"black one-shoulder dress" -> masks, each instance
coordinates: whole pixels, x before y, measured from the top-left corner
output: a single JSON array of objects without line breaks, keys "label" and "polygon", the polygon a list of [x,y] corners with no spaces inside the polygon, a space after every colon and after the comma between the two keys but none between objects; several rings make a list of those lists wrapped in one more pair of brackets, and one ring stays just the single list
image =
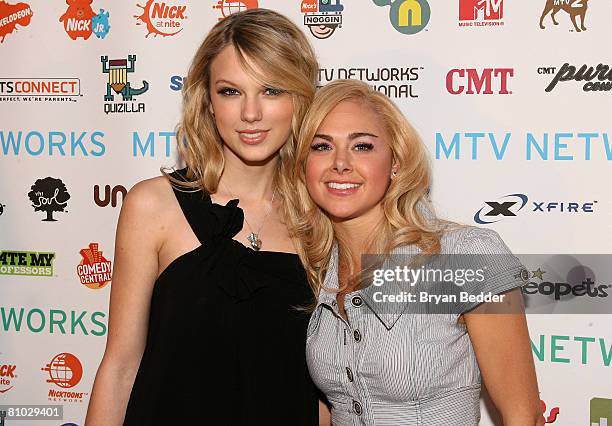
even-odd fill
[{"label": "black one-shoulder dress", "polygon": [[[213,203],[209,195],[201,191],[188,193],[173,189],[182,210],[201,245],[173,261],[162,273],[154,284],[146,346],[128,403],[124,425],[318,425],[318,395],[309,375],[305,358],[305,348],[308,314],[294,308],[309,305],[312,300],[305,273],[297,255],[288,253],[251,250],[232,238],[242,229],[244,217],[237,200],[231,200],[224,206]],[[182,169],[173,176],[184,180]]]}]

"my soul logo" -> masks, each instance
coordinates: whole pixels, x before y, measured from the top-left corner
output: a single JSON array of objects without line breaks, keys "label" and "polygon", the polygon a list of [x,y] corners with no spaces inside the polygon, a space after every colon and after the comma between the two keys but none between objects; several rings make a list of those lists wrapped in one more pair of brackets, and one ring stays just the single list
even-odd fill
[{"label": "my soul logo", "polygon": [[[145,103],[134,104],[134,96],[142,94],[148,90],[149,86],[148,82],[143,80],[141,88],[132,88],[128,79],[128,74],[133,73],[135,69],[136,55],[128,55],[128,59],[113,59],[109,61],[108,56],[101,56],[102,68],[102,72],[108,75],[108,80],[106,86],[106,94],[104,97],[105,102],[104,107],[104,113],[145,112]],[[114,94],[122,96],[123,103],[114,103]]]},{"label": "my soul logo", "polygon": [[17,30],[17,25],[24,27],[30,24],[33,13],[29,5],[25,3],[10,4],[5,1],[0,1],[0,43],[2,43],[7,35]]},{"label": "my soul logo", "polygon": [[378,6],[390,6],[389,17],[391,23],[398,32],[409,35],[415,34],[423,30],[427,25],[430,19],[431,13],[430,5],[427,0],[372,0]]},{"label": "my soul logo", "polygon": [[185,21],[188,17],[184,14],[188,6],[172,2],[168,3],[152,0],[148,0],[144,6],[136,5],[144,10],[141,15],[133,15],[137,20],[137,25],[145,25],[147,30],[146,38],[153,33],[155,36],[160,35],[164,37],[176,35],[183,30]]},{"label": "my soul logo", "polygon": [[31,187],[31,191],[27,194],[35,211],[42,211],[46,213],[46,217],[41,221],[58,221],[52,217],[54,212],[67,212],[65,209],[70,196],[64,183],[59,179],[50,177],[37,180]]},{"label": "my soul logo", "polygon": [[301,5],[301,12],[304,13],[304,25],[308,26],[310,31],[313,36],[319,39],[327,39],[334,33],[336,29],[342,26],[342,13],[344,7],[339,0],[302,0]]},{"label": "my soul logo", "polygon": [[11,251],[5,250],[0,252],[0,275],[15,275],[38,276],[53,276],[53,261],[55,258],[55,253],[51,252],[41,252]]},{"label": "my soul logo", "polygon": [[110,29],[109,18],[109,12],[101,8],[97,15],[91,7],[92,0],[67,0],[68,9],[58,20],[63,23],[65,31],[72,40],[76,40],[78,38],[89,39],[92,33],[98,38],[102,39],[106,37]]},{"label": "my soul logo", "polygon": [[[545,6],[540,19],[540,28],[545,30],[544,21],[545,17],[550,13],[554,25],[559,25],[554,16],[561,10],[567,12],[570,16],[573,25],[577,33],[578,32],[584,31],[588,28],[585,27],[585,18],[588,7],[588,0],[546,0]],[[577,20],[579,16],[581,20],[580,28],[578,27]]]}]

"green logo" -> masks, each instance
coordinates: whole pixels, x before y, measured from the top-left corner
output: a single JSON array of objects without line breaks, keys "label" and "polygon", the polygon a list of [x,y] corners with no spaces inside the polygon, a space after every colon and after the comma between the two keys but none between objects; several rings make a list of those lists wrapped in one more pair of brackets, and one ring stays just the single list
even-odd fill
[{"label": "green logo", "polygon": [[53,276],[53,261],[55,257],[55,253],[51,252],[37,252],[15,251],[5,251],[0,251],[0,275],[12,275],[35,276]]},{"label": "green logo", "polygon": [[390,14],[389,18],[392,25],[398,32],[409,35],[416,34],[425,28],[430,20],[431,12],[430,6],[427,0],[372,0],[378,6],[386,6],[390,5]]},{"label": "green logo", "polygon": [[609,424],[612,425],[612,399],[602,398],[592,398],[590,402],[590,426],[605,426]]}]

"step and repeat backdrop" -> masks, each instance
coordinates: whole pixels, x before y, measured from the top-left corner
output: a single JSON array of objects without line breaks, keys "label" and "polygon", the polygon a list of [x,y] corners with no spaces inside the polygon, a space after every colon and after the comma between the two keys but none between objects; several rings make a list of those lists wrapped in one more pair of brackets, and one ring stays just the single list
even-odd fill
[{"label": "step and repeat backdrop", "polygon": [[[547,308],[527,315],[546,423],[561,425],[612,426],[612,315],[597,306],[612,294],[608,259],[591,264],[583,254],[612,254],[612,121],[612,57],[608,52],[612,3],[602,0],[165,0],[26,0],[0,0],[0,405],[55,405],[63,408],[62,419],[42,420],[35,425],[83,425],[94,378],[107,338],[115,228],[124,195],[137,181],[159,175],[159,167],[176,165],[175,126],[180,116],[182,83],[192,56],[210,27],[235,11],[259,7],[274,9],[293,19],[307,34],[320,57],[320,85],[339,78],[362,79],[392,98],[416,127],[431,154],[435,180],[432,194],[440,215],[457,222],[496,229],[515,253],[539,253],[537,264],[531,264],[524,293],[548,296],[552,302]],[[501,424],[484,398],[482,425]],[[593,309],[576,312],[558,307],[577,301],[593,305]],[[30,420],[5,418],[6,425],[33,424]],[[40,412],[39,419],[58,413]]]}]

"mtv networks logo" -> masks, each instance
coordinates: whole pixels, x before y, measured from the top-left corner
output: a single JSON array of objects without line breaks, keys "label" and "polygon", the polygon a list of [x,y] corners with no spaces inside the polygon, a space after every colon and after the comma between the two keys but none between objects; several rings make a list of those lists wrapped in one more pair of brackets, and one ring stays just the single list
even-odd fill
[{"label": "mtv networks logo", "polygon": [[24,27],[30,24],[33,13],[28,3],[22,3],[10,4],[5,1],[0,1],[0,43],[2,43],[7,35],[17,30],[17,25]]},{"label": "mtv networks logo", "polygon": [[462,27],[485,26],[503,26],[503,10],[504,0],[459,0],[459,26]]},{"label": "mtv networks logo", "polygon": [[372,0],[378,6],[390,6],[389,17],[392,26],[399,32],[403,34],[410,35],[415,34],[425,29],[430,19],[431,11],[428,0]]},{"label": "mtv networks logo", "polygon": [[98,38],[102,39],[106,37],[110,29],[109,16],[109,12],[102,9],[96,14],[91,7],[92,0],[67,0],[68,8],[64,14],[58,20],[63,23],[65,31],[72,40],[76,40],[78,38],[89,39],[92,33]]},{"label": "mtv networks logo", "polygon": [[220,21],[234,13],[247,10],[253,9],[259,7],[258,0],[218,0],[214,6],[213,4],[213,9],[217,9],[221,15],[218,19]]},{"label": "mtv networks logo", "polygon": [[590,400],[590,419],[589,426],[605,426],[612,425],[612,399],[595,397]]},{"label": "mtv networks logo", "polygon": [[156,36],[160,35],[164,37],[176,35],[184,29],[184,24],[187,17],[185,14],[187,6],[178,2],[169,3],[152,0],[148,0],[144,6],[136,5],[144,10],[141,15],[133,15],[137,20],[137,25],[145,25],[147,32],[146,37],[152,34]]},{"label": "mtv networks logo", "polygon": [[344,7],[339,0],[302,0],[301,5],[301,12],[304,13],[304,25],[308,26],[310,31],[313,36],[319,39],[327,39],[333,34],[336,29],[342,26],[342,13]]}]

